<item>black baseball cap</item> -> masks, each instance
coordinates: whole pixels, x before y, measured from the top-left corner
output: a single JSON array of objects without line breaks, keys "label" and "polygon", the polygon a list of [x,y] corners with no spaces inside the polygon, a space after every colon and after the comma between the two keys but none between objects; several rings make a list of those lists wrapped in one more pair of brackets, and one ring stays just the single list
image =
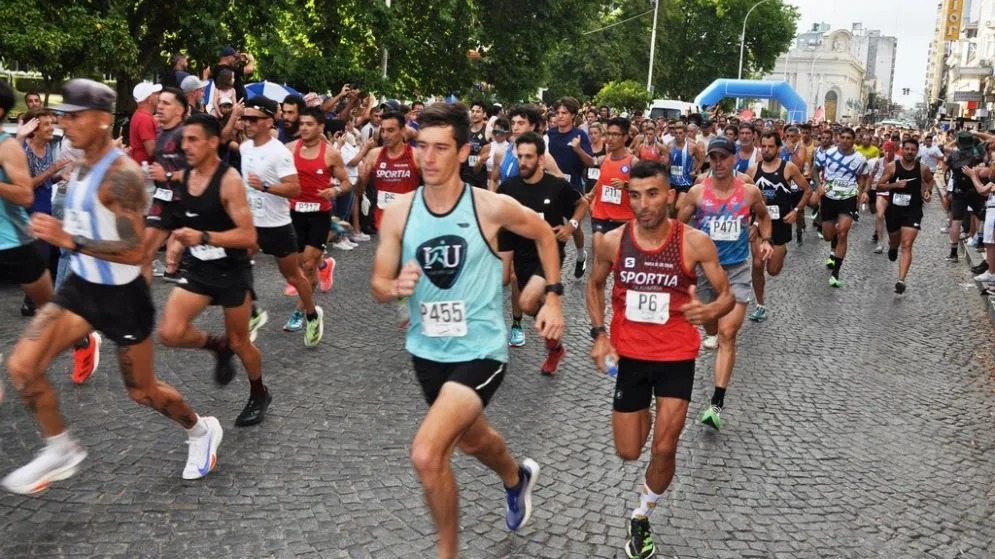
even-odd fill
[{"label": "black baseball cap", "polygon": [[245,109],[253,109],[261,112],[271,118],[275,117],[278,107],[277,102],[262,95],[251,97],[246,103]]},{"label": "black baseball cap", "polygon": [[63,102],[52,109],[58,112],[69,113],[91,110],[95,110],[113,113],[116,102],[116,92],[107,85],[88,79],[72,79],[63,88]]},{"label": "black baseball cap", "polygon": [[221,49],[220,54],[221,57],[232,56],[236,55],[236,51],[233,47],[228,46]]},{"label": "black baseball cap", "polygon": [[709,144],[707,151],[709,155],[715,152],[722,152],[731,155],[735,154],[737,150],[735,142],[723,136],[714,138]]}]

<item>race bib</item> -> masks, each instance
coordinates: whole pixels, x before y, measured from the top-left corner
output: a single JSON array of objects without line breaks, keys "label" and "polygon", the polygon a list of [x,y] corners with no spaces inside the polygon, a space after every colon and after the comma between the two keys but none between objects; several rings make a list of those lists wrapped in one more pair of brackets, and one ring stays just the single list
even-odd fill
[{"label": "race bib", "polygon": [[622,198],[622,189],[616,188],[605,184],[602,189],[601,200],[604,203],[609,203],[618,205],[621,204]]},{"label": "race bib", "polygon": [[470,155],[467,162],[470,167],[473,167],[477,165],[478,160],[478,156],[476,155]]},{"label": "race bib", "polygon": [[716,241],[737,241],[741,235],[742,224],[740,219],[715,219],[711,223],[710,237]]},{"label": "race bib", "polygon": [[294,211],[301,213],[309,213],[318,212],[320,208],[320,204],[316,202],[296,202],[294,207]]},{"label": "race bib", "polygon": [[892,197],[892,203],[896,206],[909,206],[911,201],[911,194],[901,193],[894,193]]},{"label": "race bib", "polygon": [[72,235],[77,235],[90,236],[93,234],[90,217],[88,213],[76,210],[66,208],[64,211],[63,230]]},{"label": "race bib", "polygon": [[254,195],[249,198],[248,201],[251,207],[252,214],[256,218],[265,218],[264,201],[260,196]]},{"label": "race bib", "polygon": [[625,317],[630,321],[665,325],[669,320],[670,294],[661,292],[643,292],[627,290],[626,295],[626,306]]},{"label": "race bib", "polygon": [[226,253],[225,248],[206,245],[199,245],[189,247],[190,254],[195,258],[202,261],[209,261],[218,260],[226,257]]},{"label": "race bib", "polygon": [[681,166],[675,165],[671,165],[671,177],[679,177],[683,178],[684,174],[684,170],[682,164]]},{"label": "race bib", "polygon": [[423,303],[420,306],[422,321],[422,334],[429,337],[464,337],[467,333],[466,315],[464,301],[439,301],[435,302]]},{"label": "race bib", "polygon": [[168,202],[173,200],[173,191],[169,189],[160,188],[156,187],[152,198]]},{"label": "race bib", "polygon": [[398,195],[393,192],[381,191],[383,190],[377,192],[377,207],[381,209],[385,209]]},{"label": "race bib", "polygon": [[600,177],[600,168],[596,167],[592,167],[587,170],[587,180],[598,180]]},{"label": "race bib", "polygon": [[779,206],[775,205],[768,205],[766,207],[770,216],[771,220],[777,220],[781,219],[780,210]]}]

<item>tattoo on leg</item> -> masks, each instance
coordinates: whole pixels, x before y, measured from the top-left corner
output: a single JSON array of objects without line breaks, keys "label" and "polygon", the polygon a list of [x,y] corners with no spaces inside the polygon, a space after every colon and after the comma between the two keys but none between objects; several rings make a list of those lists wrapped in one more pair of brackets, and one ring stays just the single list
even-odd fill
[{"label": "tattoo on leg", "polygon": [[130,347],[121,347],[119,351],[118,355],[121,374],[126,388],[130,390],[138,388],[138,384],[134,375],[134,363],[129,352]]},{"label": "tattoo on leg", "polygon": [[39,340],[44,332],[55,320],[61,316],[64,309],[48,302],[32,320],[24,333],[24,337],[30,340],[35,341]]}]

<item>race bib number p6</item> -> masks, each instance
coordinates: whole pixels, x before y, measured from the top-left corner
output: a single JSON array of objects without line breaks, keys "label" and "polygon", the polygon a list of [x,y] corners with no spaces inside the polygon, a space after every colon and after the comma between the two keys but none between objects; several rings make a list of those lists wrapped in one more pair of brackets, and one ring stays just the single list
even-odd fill
[{"label": "race bib number p6", "polygon": [[422,322],[422,333],[429,337],[465,337],[467,333],[465,302],[461,301],[442,301],[422,303],[420,307]]},{"label": "race bib number p6", "polygon": [[666,324],[669,320],[670,314],[669,310],[670,300],[670,294],[659,292],[643,292],[627,290],[626,295],[626,308],[625,315],[628,320],[636,322],[656,324]]},{"label": "race bib number p6", "polygon": [[382,191],[382,190],[377,192],[377,207],[382,210],[386,208],[398,195],[394,192]]}]

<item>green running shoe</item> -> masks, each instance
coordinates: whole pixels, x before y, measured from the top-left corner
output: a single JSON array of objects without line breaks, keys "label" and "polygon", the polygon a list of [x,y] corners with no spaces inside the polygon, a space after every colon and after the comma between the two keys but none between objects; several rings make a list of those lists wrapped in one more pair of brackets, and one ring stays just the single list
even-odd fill
[{"label": "green running shoe", "polygon": [[306,320],[305,347],[312,348],[316,347],[323,337],[323,309],[319,306],[315,305],[315,310],[317,317],[313,320]]},{"label": "green running shoe", "polygon": [[265,310],[254,308],[254,313],[250,316],[249,325],[249,335],[251,343],[255,341],[259,331],[268,321],[268,314]]},{"label": "green running shoe", "polygon": [[656,556],[656,551],[655,544],[653,540],[648,519],[644,518],[633,518],[630,520],[629,533],[629,538],[624,548],[627,555],[630,559],[646,559]]},{"label": "green running shoe", "polygon": [[765,320],[767,317],[767,311],[764,306],[758,305],[753,312],[750,314],[749,319],[752,321],[759,322]]},{"label": "green running shoe", "polygon": [[837,278],[831,276],[829,279],[829,284],[831,287],[838,288],[842,287],[842,281]]},{"label": "green running shoe", "polygon": [[721,407],[716,405],[712,405],[704,411],[701,418],[701,423],[712,427],[717,431],[721,430],[720,429],[721,420],[720,422]]},{"label": "green running shoe", "polygon": [[825,265],[827,269],[831,270],[834,268],[835,264],[835,260],[833,257],[829,257],[825,262]]}]

